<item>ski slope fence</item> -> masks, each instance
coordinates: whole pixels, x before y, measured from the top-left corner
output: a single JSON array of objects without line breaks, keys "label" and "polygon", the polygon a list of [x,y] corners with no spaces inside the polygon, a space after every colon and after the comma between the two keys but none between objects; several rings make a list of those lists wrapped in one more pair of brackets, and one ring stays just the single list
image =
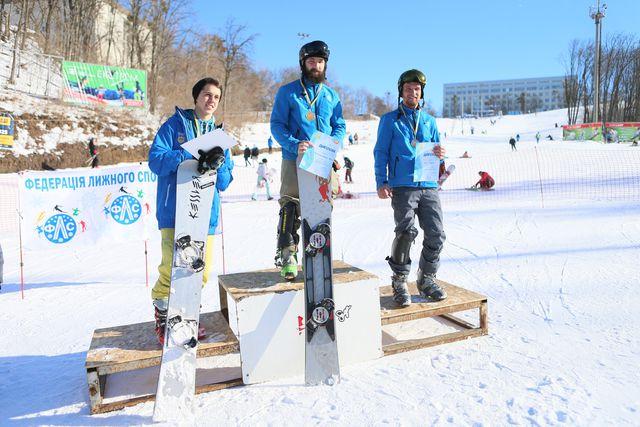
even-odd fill
[{"label": "ski slope fence", "polygon": [[[469,158],[446,158],[446,165],[456,165],[455,171],[444,184],[440,195],[445,211],[448,206],[476,208],[499,207],[501,203],[511,205],[515,199],[527,200],[529,204],[543,207],[557,202],[576,201],[640,201],[640,148],[613,146],[586,149],[574,145],[565,147],[545,147],[498,154],[485,155]],[[378,200],[373,168],[360,167],[356,166],[352,172],[354,183],[344,183],[344,167],[339,172],[342,190],[346,198],[336,198],[335,208],[389,206],[389,200]],[[255,189],[256,171],[252,168],[235,168],[234,173],[234,182],[223,195],[223,200],[227,202],[249,201]],[[479,180],[478,171],[486,171],[495,179],[496,185],[492,191],[468,191],[470,187]],[[271,193],[277,195],[279,191],[279,177],[275,176],[270,187]],[[260,201],[264,199],[265,192],[263,188],[258,192]]]},{"label": "ski slope fence", "polygon": [[0,43],[0,64],[10,64],[6,67],[0,67],[0,85],[6,85],[10,81],[11,73],[11,63],[15,54],[16,62],[16,70],[15,83],[11,88],[33,95],[50,98],[60,99],[62,94],[63,82],[61,67],[61,63],[63,59],[61,56],[49,55],[27,50],[14,49],[5,43]]},{"label": "ski slope fence", "polygon": [[[466,159],[458,158],[447,159],[447,165],[456,165],[456,170],[444,184],[440,194],[444,210],[453,209],[496,209],[502,207],[514,207],[514,200],[519,200],[518,205],[545,207],[560,203],[621,202],[637,202],[640,206],[640,148],[613,146],[586,149],[578,146],[536,148],[515,152],[486,155]],[[353,171],[354,184],[341,184],[342,192],[351,198],[337,198],[334,202],[334,208],[342,215],[347,215],[350,208],[390,208],[390,200],[381,200],[376,196],[374,170],[356,166]],[[0,236],[18,235],[18,174],[13,174],[0,175]],[[222,203],[265,203],[251,201],[251,196],[256,188],[256,169],[249,167],[235,167],[234,172],[234,181],[222,195]],[[488,171],[497,183],[492,191],[468,191],[469,187],[479,180],[478,171]],[[278,196],[279,191],[279,176],[275,176],[270,188],[272,195]],[[265,200],[265,191],[261,188],[258,199]],[[344,168],[339,171],[340,181],[344,179]]]}]

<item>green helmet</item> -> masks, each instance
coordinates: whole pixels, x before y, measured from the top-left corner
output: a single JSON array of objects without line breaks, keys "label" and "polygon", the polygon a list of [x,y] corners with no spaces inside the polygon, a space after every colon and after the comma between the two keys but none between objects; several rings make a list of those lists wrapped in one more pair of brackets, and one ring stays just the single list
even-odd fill
[{"label": "green helmet", "polygon": [[398,95],[401,99],[402,95],[402,88],[405,83],[419,83],[421,87],[421,98],[425,97],[424,96],[424,89],[427,80],[425,75],[419,70],[415,69],[411,69],[402,73],[398,80]]}]

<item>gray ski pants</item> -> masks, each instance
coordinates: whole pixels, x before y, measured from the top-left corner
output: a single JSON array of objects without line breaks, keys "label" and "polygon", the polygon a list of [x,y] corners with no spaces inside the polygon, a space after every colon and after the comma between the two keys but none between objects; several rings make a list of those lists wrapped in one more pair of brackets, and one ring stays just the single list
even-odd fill
[{"label": "gray ski pants", "polygon": [[[439,267],[440,254],[446,238],[443,227],[443,216],[438,192],[436,188],[393,187],[392,207],[394,214],[396,236],[408,231],[417,236],[418,232],[415,226],[415,219],[417,215],[419,226],[424,231],[423,244],[419,265],[423,272],[429,274],[435,274]],[[394,273],[408,275],[411,267],[411,259],[406,265],[398,265],[389,258],[389,263]]]}]

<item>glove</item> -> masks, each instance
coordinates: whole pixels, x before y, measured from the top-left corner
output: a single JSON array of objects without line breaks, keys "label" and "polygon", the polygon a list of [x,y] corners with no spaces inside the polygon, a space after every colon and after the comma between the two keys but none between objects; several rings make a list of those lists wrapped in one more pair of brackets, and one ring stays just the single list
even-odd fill
[{"label": "glove", "polygon": [[210,170],[217,171],[222,165],[225,161],[225,155],[223,149],[220,147],[215,147],[209,151],[199,150],[198,151],[199,156],[198,161],[198,172],[202,174]]}]

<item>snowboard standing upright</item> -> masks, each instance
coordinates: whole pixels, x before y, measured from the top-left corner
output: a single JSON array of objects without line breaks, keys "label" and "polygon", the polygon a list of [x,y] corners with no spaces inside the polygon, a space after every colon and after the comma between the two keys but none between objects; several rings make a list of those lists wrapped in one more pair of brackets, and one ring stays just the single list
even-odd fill
[{"label": "snowboard standing upright", "polygon": [[303,263],[306,331],[305,350],[305,384],[312,385],[323,383],[331,385],[339,381],[339,366],[334,316],[335,305],[333,297],[331,242],[331,216],[332,206],[330,181],[298,168],[298,178],[302,225],[303,247]]},{"label": "snowboard standing upright", "polygon": [[177,176],[177,184],[174,252],[165,336],[160,373],[158,381],[153,420],[157,422],[176,421],[180,422],[187,420],[192,416],[195,391],[196,353],[198,342],[198,327],[204,264],[204,255],[209,227],[211,207],[215,191],[215,172],[211,171],[201,174],[197,171],[198,165],[197,160],[187,160],[179,165]]}]

